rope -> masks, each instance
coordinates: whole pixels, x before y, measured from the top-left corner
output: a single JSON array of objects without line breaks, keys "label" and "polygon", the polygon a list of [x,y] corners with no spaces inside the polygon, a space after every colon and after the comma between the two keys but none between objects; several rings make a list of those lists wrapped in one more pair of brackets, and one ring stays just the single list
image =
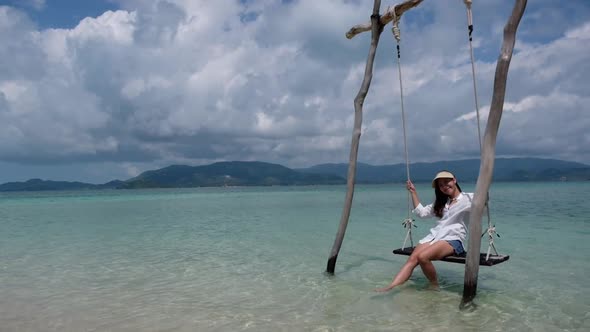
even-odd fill
[{"label": "rope", "polygon": [[494,242],[494,235],[498,236],[496,237],[500,237],[500,236],[496,231],[495,226],[491,226],[493,227],[488,227],[487,231],[486,231],[482,234],[482,238],[487,232],[488,236],[489,244],[486,256],[486,260],[489,260],[489,258],[492,248],[494,251],[495,255],[499,255],[495,247]]},{"label": "rope", "polygon": [[[472,0],[463,0],[466,6],[467,12],[468,29],[469,37],[470,55],[472,71],[472,77],[477,121],[478,137],[479,142],[480,154],[481,156],[482,148],[481,128],[480,121],[480,116],[478,98],[476,81],[475,66],[474,54],[472,42],[472,34],[474,29],[473,22],[471,6],[472,4]],[[494,245],[493,240],[493,235],[495,234],[499,237],[495,230],[495,226],[492,226],[489,208],[489,191],[487,194],[485,209],[486,207],[487,219],[488,227],[487,232],[489,236],[489,244],[486,259],[489,260],[490,250],[492,247],[497,256],[498,254]]]},{"label": "rope", "polygon": [[[406,122],[404,105],[403,94],[403,84],[401,66],[401,53],[400,48],[401,36],[398,24],[399,20],[394,9],[393,14],[393,25],[392,32],[397,42],[397,53],[398,75],[399,81],[402,117],[403,133],[406,170],[407,181],[410,181],[410,171],[408,149],[406,129]],[[414,246],[412,236],[412,227],[416,227],[414,224],[414,220],[411,216],[412,204],[412,199],[411,194],[408,190],[408,214],[406,219],[401,223],[407,230],[406,236],[402,248],[403,250],[409,238],[412,247]]]},{"label": "rope", "polygon": [[468,25],[469,39],[470,53],[472,72],[472,78],[473,84],[475,105],[477,118],[478,138],[479,141],[480,153],[482,149],[481,131],[480,120],[479,104],[478,103],[476,79],[474,54],[472,42],[472,35],[474,27],[473,27],[471,6],[472,0],[463,0],[467,8],[467,15]]}]

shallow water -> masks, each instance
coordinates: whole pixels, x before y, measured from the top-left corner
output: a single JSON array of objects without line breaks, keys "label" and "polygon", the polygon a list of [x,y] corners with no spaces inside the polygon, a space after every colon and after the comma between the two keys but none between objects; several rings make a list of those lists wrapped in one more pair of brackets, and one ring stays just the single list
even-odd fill
[{"label": "shallow water", "polygon": [[[508,263],[480,268],[476,310],[462,311],[458,309],[463,287],[464,265],[436,262],[442,290],[427,290],[427,281],[418,268],[408,283],[388,294],[376,294],[372,289],[388,284],[407,257],[391,255],[391,250],[401,246],[406,233],[400,223],[407,216],[407,195],[402,185],[357,186],[351,218],[333,278],[323,273],[339,222],[346,187],[342,186],[99,191],[0,194],[0,331],[420,331],[590,331],[590,292],[588,285],[590,238],[589,206],[590,183],[559,183],[495,183],[491,192],[491,217],[502,238],[496,239],[498,251],[512,255]],[[427,233],[431,221],[419,220],[415,241]],[[431,189],[425,185],[417,187],[426,202],[431,198]],[[464,191],[473,191],[473,184],[463,184]]]}]

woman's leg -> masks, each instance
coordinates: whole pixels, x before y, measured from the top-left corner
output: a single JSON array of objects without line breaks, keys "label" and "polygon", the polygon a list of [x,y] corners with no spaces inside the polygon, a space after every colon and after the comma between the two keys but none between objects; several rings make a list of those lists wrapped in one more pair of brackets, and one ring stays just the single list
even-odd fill
[{"label": "woman's leg", "polygon": [[454,253],[453,247],[446,241],[440,240],[430,245],[425,249],[420,252],[417,257],[418,264],[419,264],[424,274],[430,282],[433,287],[438,287],[438,284],[436,271],[432,261],[441,259]]},{"label": "woman's leg", "polygon": [[392,282],[387,287],[375,289],[375,291],[380,292],[385,292],[390,290],[397,286],[402,284],[409,279],[414,269],[419,263],[418,256],[430,246],[428,242],[425,244],[418,244],[404,265],[398,273],[394,278]]}]

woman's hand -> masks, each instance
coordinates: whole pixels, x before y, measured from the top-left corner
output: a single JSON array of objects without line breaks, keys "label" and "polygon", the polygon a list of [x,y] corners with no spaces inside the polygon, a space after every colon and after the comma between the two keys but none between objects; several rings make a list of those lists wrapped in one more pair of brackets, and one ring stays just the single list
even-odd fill
[{"label": "woman's hand", "polygon": [[415,209],[420,203],[420,200],[418,196],[417,192],[413,183],[409,180],[408,180],[406,184],[407,190],[411,193],[412,202]]},{"label": "woman's hand", "polygon": [[411,192],[411,193],[415,193],[416,191],[415,187],[411,181],[409,179],[406,184],[407,190]]}]

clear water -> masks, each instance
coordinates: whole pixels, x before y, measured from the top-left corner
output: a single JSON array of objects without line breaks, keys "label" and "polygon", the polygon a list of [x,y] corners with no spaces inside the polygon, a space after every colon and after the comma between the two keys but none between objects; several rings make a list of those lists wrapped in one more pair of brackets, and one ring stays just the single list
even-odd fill
[{"label": "clear water", "polygon": [[[476,311],[458,310],[463,287],[464,265],[436,262],[442,291],[426,290],[427,281],[418,268],[408,283],[388,294],[377,294],[372,289],[388,284],[407,258],[391,254],[391,250],[401,246],[405,235],[401,222],[407,214],[407,194],[402,185],[357,186],[352,214],[334,277],[325,276],[324,269],[338,226],[345,193],[345,186],[198,189],[0,194],[0,331],[447,331],[590,331],[590,262],[589,183],[495,183],[491,192],[491,215],[502,238],[495,240],[500,253],[510,253],[512,259],[496,267],[480,267]],[[416,239],[428,232],[429,220],[419,222]],[[431,189],[425,185],[418,188],[424,201],[432,198]],[[463,190],[473,191],[473,185],[463,183]]]}]

